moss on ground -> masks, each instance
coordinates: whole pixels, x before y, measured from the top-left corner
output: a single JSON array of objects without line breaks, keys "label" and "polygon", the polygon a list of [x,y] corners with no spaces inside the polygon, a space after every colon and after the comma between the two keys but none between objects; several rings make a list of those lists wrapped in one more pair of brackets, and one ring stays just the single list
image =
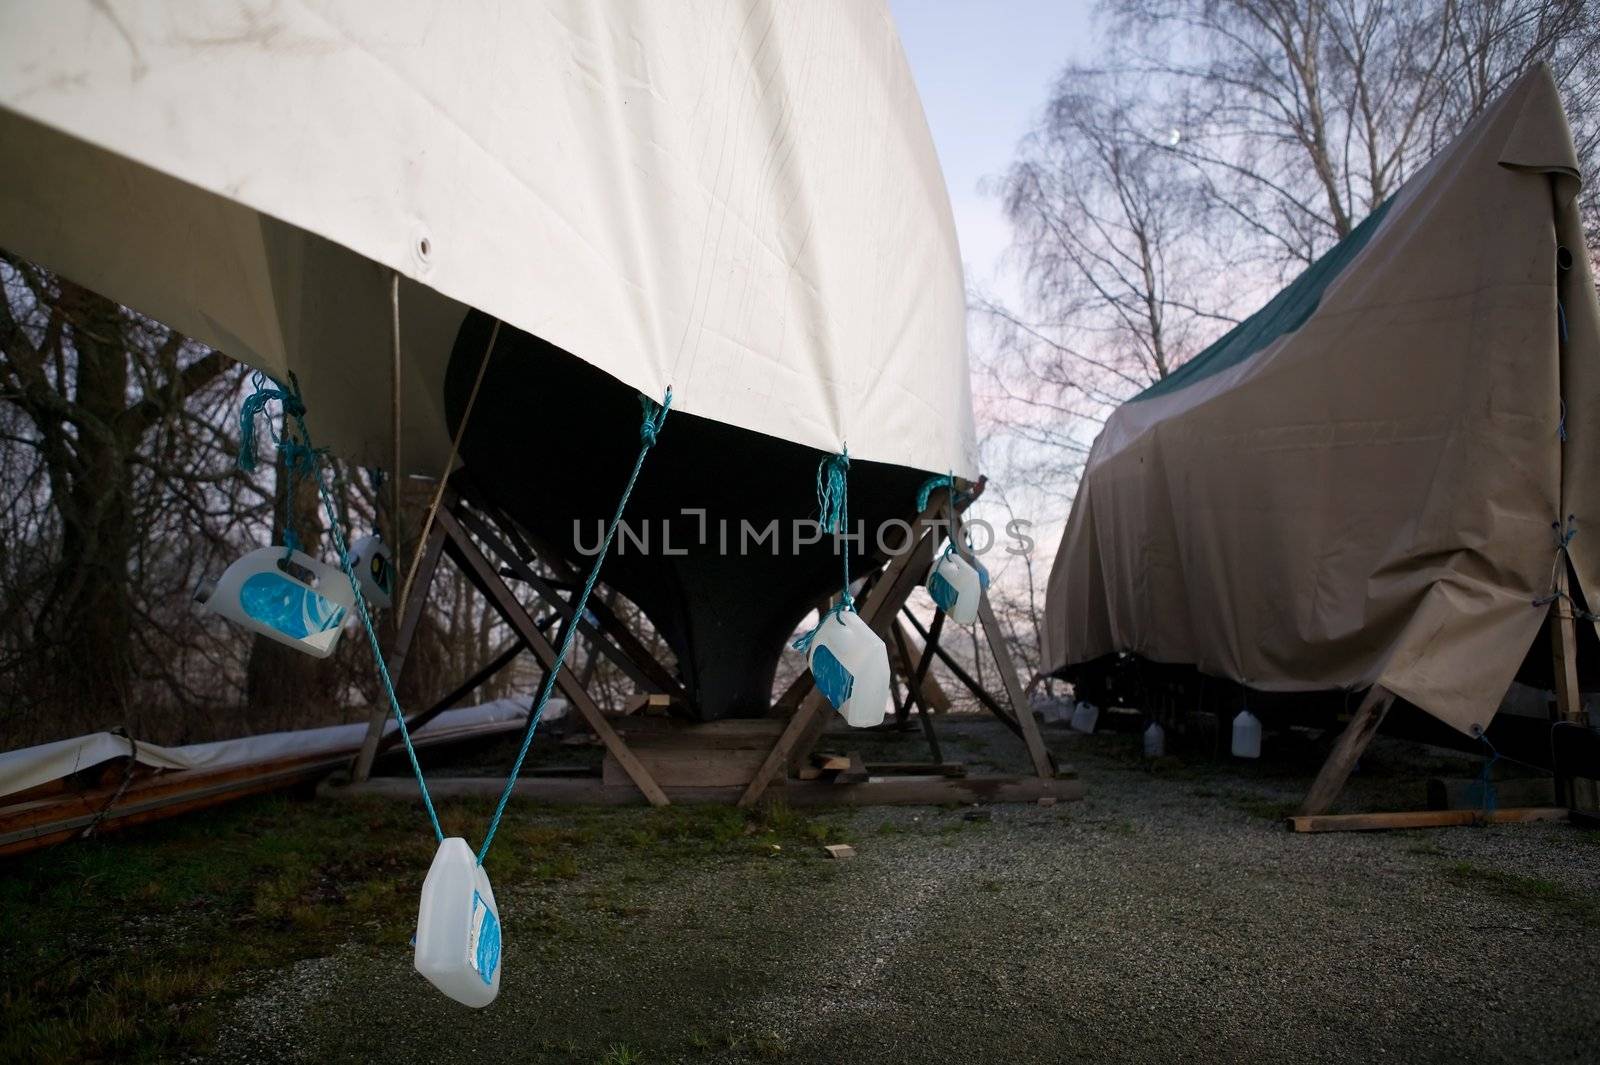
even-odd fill
[{"label": "moss on ground", "polygon": [[[0,885],[0,1061],[164,1061],[207,1050],[231,1001],[252,986],[252,977],[310,958],[330,956],[352,942],[369,951],[403,951],[414,930],[416,900],[435,845],[417,808],[376,799],[316,803],[270,796],[107,838],[81,841],[8,861]],[[810,818],[776,804],[751,813],[723,807],[560,811],[517,809],[505,822],[487,864],[496,883],[511,891],[550,886],[521,923],[528,940],[552,946],[573,938],[578,911],[623,919],[644,913],[629,891],[685,860],[779,862],[778,871],[815,863],[816,844],[845,841],[842,817]],[[452,802],[442,813],[444,832],[477,838],[490,810],[486,802]],[[602,867],[606,874],[572,890],[582,873]],[[608,1060],[640,1060],[624,1044]]]}]

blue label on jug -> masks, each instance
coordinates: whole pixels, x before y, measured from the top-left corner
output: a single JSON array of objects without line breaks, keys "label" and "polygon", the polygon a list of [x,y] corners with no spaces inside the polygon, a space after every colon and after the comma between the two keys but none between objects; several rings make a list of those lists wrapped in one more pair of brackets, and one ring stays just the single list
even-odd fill
[{"label": "blue label on jug", "polygon": [[246,580],[240,590],[240,604],[247,615],[294,639],[301,639],[338,627],[345,617],[345,608],[277,572],[259,572]]},{"label": "blue label on jug", "polygon": [[492,984],[499,962],[501,950],[500,927],[496,916],[483,899],[481,894],[475,890],[468,943],[468,960],[486,985]]},{"label": "blue label on jug", "polygon": [[826,645],[817,648],[812,660],[812,668],[814,683],[836,710],[849,699],[853,689],[853,676]]},{"label": "blue label on jug", "polygon": [[928,584],[929,591],[937,606],[947,612],[953,607],[959,597],[958,591],[944,576],[942,572],[935,570]]}]

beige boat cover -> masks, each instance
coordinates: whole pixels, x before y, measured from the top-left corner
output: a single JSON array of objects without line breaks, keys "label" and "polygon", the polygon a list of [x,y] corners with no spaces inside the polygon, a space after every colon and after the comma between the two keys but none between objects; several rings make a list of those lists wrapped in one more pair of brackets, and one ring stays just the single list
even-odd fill
[{"label": "beige boat cover", "polygon": [[672,386],[675,408],[808,446],[926,470],[977,475],[965,339],[965,293],[950,204],[919,98],[884,0],[317,0],[63,0],[0,4],[0,244],[280,377],[293,370],[304,385],[314,437],[356,461],[390,464],[389,271],[402,275],[406,467],[437,476],[448,451],[442,381],[458,325],[470,306],[543,338],[655,398]]},{"label": "beige boat cover", "polygon": [[1563,518],[1571,514],[1571,558],[1580,589],[1593,593],[1600,575],[1600,312],[1575,202],[1580,176],[1570,133],[1551,74],[1542,67],[1527,74],[1350,236],[1257,314],[1172,376],[1116,410],[1093,447],[1051,575],[1043,639],[1044,663],[1052,672],[1123,650],[1267,690],[1359,689],[1378,682],[1464,733],[1488,723],[1546,617]]}]

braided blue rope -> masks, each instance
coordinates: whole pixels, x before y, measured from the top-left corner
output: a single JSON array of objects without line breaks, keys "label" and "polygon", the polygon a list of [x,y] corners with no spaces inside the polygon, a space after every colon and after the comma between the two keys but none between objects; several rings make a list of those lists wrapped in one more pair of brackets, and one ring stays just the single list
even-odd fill
[{"label": "braided blue rope", "polygon": [[[849,464],[848,447],[839,454],[825,457],[818,467],[816,486],[819,509],[819,524],[824,532],[835,534],[843,531],[848,535],[848,487],[847,480]],[[827,620],[847,611],[855,612],[855,605],[850,589],[849,548],[846,544],[841,551],[843,584],[839,601],[831,608],[819,616],[817,625],[796,639],[791,645],[795,650],[807,651],[822,626]]]},{"label": "braided blue rope", "polygon": [[580,628],[578,620],[585,616],[587,604],[649,450],[654,445],[671,405],[672,393],[669,386],[663,403],[659,406],[646,397],[640,396],[643,418],[640,430],[640,447],[630,474],[579,595],[573,604],[573,622],[563,626],[563,638],[554,664],[546,673],[521,745],[489,823],[484,840],[477,854],[477,863],[482,864],[495,836],[548,701]]},{"label": "braided blue rope", "polygon": [[281,402],[285,418],[294,418],[301,441],[283,441],[275,434],[281,448],[286,448],[285,465],[309,464],[306,471],[316,479],[320,498],[329,522],[330,534],[343,570],[352,590],[359,617],[367,635],[382,685],[400,734],[436,839],[442,843],[444,836],[414,748],[408,728],[381,651],[378,638],[349,555],[331,493],[318,468],[321,451],[309,446],[310,436],[304,421],[305,408],[293,373],[289,388],[275,381],[276,389],[265,389],[263,375],[257,374],[255,393],[246,398],[241,415],[241,439],[239,465],[242,470],[254,470],[257,459],[254,447],[254,419],[272,399]]},{"label": "braided blue rope", "polygon": [[[240,417],[239,452],[236,461],[238,468],[247,473],[254,472],[259,464],[255,422],[271,401],[279,402],[286,418],[294,416],[304,435],[304,405],[295,386],[287,388],[275,381],[272,388],[266,387],[271,378],[257,370],[251,378],[254,391],[242,402]],[[309,446],[309,437],[302,436],[301,440],[286,439],[273,428],[272,418],[267,417],[268,433],[284,458],[286,480],[282,519],[286,559],[302,547],[294,526],[293,511],[295,480],[300,476],[315,476],[321,452]]]},{"label": "braided blue rope", "polygon": [[919,515],[927,510],[932,492],[942,487],[954,490],[954,479],[952,475],[938,475],[930,478],[921,485],[916,496],[916,508]]}]

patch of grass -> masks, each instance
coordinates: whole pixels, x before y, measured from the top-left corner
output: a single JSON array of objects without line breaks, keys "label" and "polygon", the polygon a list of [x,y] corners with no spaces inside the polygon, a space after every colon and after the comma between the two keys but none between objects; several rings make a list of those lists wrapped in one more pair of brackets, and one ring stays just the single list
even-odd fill
[{"label": "patch of grass", "polygon": [[1235,794],[1231,799],[1232,804],[1238,809],[1251,816],[1275,822],[1281,822],[1295,813],[1299,805],[1295,800],[1275,800],[1252,794]]},{"label": "patch of grass", "polygon": [[355,802],[317,805],[276,797],[242,803],[196,818],[180,819],[121,836],[75,842],[7,862],[0,884],[0,1061],[167,1060],[210,1044],[229,996],[247,969],[287,965],[339,945],[329,934],[352,916],[411,930],[416,893],[431,857],[433,843],[409,806]]},{"label": "patch of grass", "polygon": [[[352,940],[361,948],[403,952],[415,927],[417,896],[436,846],[417,807],[384,800],[313,802],[273,796],[7,860],[0,878],[0,1061],[164,1061],[205,1055],[234,999],[250,992],[258,975],[333,953]],[[514,806],[487,861],[495,884],[532,892],[518,930],[535,949],[580,940],[590,945],[624,934],[622,923],[648,914],[631,886],[654,883],[693,862],[751,862],[779,877],[837,874],[820,856],[820,844],[847,841],[850,810],[811,815],[775,803],[751,812],[717,805],[634,810],[560,810]],[[440,810],[445,834],[479,838],[491,807],[485,801],[452,801]],[[596,924],[573,919],[574,906],[618,920]],[[605,887],[573,891],[587,879]]]},{"label": "patch of grass", "polygon": [[645,1060],[641,1052],[625,1044],[613,1044],[597,1060],[597,1065],[638,1065]]},{"label": "patch of grass", "polygon": [[1467,861],[1457,861],[1445,867],[1445,875],[1458,884],[1479,889],[1499,898],[1546,912],[1554,911],[1561,912],[1589,923],[1600,923],[1600,902],[1589,896],[1572,890],[1553,880],[1477,865]]},{"label": "patch of grass", "polygon": [[769,1061],[780,1060],[788,1054],[788,1048],[785,1042],[775,1033],[759,1033],[751,1039],[751,1049],[758,1060]]}]

